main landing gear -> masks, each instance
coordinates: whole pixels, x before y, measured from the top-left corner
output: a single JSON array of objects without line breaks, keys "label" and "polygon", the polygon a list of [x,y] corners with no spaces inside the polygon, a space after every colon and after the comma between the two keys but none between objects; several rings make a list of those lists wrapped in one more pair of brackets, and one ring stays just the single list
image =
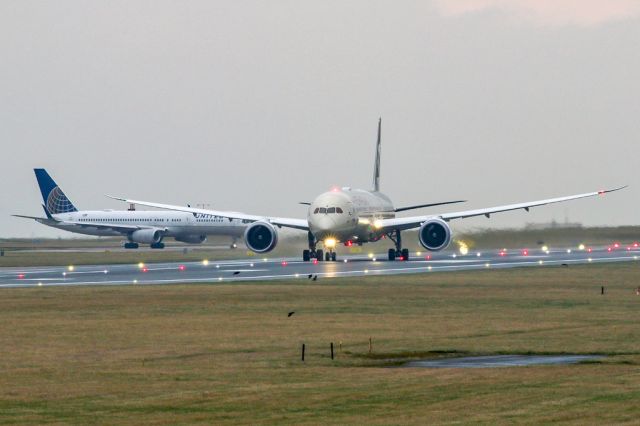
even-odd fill
[{"label": "main landing gear", "polygon": [[124,248],[127,249],[138,249],[139,247],[139,243],[127,242],[124,244]]},{"label": "main landing gear", "polygon": [[154,243],[150,244],[150,248],[155,249],[164,249],[165,245],[164,243],[160,242],[158,243]]},{"label": "main landing gear", "polygon": [[337,256],[335,252],[331,249],[325,253],[322,249],[316,249],[316,240],[314,236],[309,231],[308,238],[309,250],[303,250],[303,261],[307,262],[312,259],[316,259],[318,261],[336,261]]},{"label": "main landing gear", "polygon": [[405,248],[402,248],[401,232],[398,228],[392,232],[386,234],[389,239],[395,243],[395,249],[388,249],[388,260],[393,261],[397,260],[408,261],[409,259],[409,250]]}]

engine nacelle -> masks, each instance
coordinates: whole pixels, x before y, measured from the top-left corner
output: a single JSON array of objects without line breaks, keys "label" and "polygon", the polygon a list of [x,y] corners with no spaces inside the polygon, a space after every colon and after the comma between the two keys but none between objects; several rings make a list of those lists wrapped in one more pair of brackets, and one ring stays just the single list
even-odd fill
[{"label": "engine nacelle", "polygon": [[267,222],[255,222],[247,227],[244,234],[245,243],[250,250],[259,253],[264,253],[273,250],[277,244],[278,236],[277,232],[274,226]]},{"label": "engine nacelle", "polygon": [[146,244],[151,244],[160,243],[164,236],[164,231],[157,229],[141,229],[133,232],[128,237],[131,242]]},{"label": "engine nacelle", "polygon": [[189,244],[200,244],[204,243],[207,239],[207,235],[186,235],[182,236],[178,236],[174,237],[175,240],[181,242]]},{"label": "engine nacelle", "polygon": [[447,223],[441,219],[434,218],[436,219],[431,219],[422,224],[419,230],[419,241],[423,247],[431,251],[439,251],[445,249],[449,244],[451,240],[451,230]]}]

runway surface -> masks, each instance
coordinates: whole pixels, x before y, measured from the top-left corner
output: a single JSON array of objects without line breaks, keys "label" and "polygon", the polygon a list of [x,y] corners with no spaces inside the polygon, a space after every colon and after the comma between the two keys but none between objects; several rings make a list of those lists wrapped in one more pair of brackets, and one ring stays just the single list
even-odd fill
[{"label": "runway surface", "polygon": [[0,268],[0,287],[72,286],[77,285],[137,285],[191,283],[209,283],[274,280],[285,279],[314,281],[329,277],[355,277],[471,270],[498,269],[521,267],[568,266],[578,264],[631,261],[637,261],[640,256],[640,247],[635,246],[572,249],[530,250],[516,250],[473,252],[463,255],[451,252],[425,254],[411,253],[411,261],[386,261],[386,254],[346,256],[336,262],[304,262],[297,258],[278,259],[254,258],[229,261],[203,261],[199,262],[110,265]]}]

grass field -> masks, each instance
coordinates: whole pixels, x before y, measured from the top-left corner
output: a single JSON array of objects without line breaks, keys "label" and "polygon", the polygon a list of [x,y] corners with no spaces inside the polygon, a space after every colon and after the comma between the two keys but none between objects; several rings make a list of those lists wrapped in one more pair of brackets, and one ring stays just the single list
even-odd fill
[{"label": "grass field", "polygon": [[[0,301],[0,423],[35,424],[58,423],[93,424],[333,424],[534,423],[637,423],[640,416],[640,298],[634,291],[640,284],[640,263],[627,263],[563,268],[544,268],[297,282],[251,284],[2,289]],[[576,365],[480,369],[409,369],[392,367],[402,360],[468,354],[497,354],[502,353],[548,353],[609,354],[605,360]],[[305,363],[299,361],[301,342],[309,347]],[[329,343],[336,342],[337,359],[329,359]],[[368,338],[373,340],[373,352],[369,355]]]}]

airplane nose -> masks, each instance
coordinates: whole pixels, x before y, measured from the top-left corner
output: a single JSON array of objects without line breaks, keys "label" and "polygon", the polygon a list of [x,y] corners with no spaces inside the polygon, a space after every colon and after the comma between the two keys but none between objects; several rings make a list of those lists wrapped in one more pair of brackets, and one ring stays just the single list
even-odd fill
[{"label": "airplane nose", "polygon": [[314,218],[313,222],[313,226],[317,232],[327,232],[332,230],[336,227],[334,221],[329,215],[319,215],[318,217]]}]

